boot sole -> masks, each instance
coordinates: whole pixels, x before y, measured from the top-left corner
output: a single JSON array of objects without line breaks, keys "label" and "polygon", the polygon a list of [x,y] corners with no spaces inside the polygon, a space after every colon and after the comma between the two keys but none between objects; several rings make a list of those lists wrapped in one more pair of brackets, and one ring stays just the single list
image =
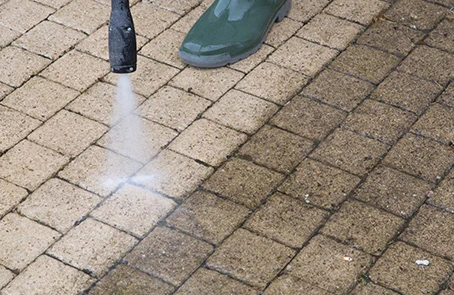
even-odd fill
[{"label": "boot sole", "polygon": [[196,67],[203,68],[215,68],[224,66],[230,64],[232,64],[249,56],[258,51],[262,46],[266,39],[268,35],[269,31],[275,22],[281,22],[285,17],[288,13],[291,7],[291,0],[287,0],[281,7],[276,14],[274,21],[270,23],[262,40],[255,47],[248,51],[238,56],[232,57],[228,54],[218,55],[216,56],[202,57],[195,55],[190,54],[185,52],[179,51],[179,56],[181,60],[185,63]]}]

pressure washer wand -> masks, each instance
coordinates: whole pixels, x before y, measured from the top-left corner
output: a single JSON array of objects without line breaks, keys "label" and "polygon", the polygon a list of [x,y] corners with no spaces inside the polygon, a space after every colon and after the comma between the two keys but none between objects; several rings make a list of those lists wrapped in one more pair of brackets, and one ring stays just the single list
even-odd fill
[{"label": "pressure washer wand", "polygon": [[112,0],[111,12],[109,26],[108,42],[109,48],[109,59],[112,73],[130,73],[136,71],[137,57],[137,51],[135,31],[132,16],[129,7],[129,0]]}]

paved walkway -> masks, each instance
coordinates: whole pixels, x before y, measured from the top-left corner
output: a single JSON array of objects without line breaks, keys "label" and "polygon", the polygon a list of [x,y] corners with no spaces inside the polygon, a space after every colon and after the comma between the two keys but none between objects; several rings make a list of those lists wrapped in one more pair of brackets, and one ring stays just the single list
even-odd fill
[{"label": "paved walkway", "polygon": [[257,54],[234,65],[212,70],[202,70],[184,66],[177,57],[177,49],[191,25],[211,2],[199,0],[178,0],[134,1],[131,5],[139,41],[138,71],[130,75],[139,106],[132,116],[143,126],[144,155],[129,152],[122,136],[126,120],[111,120],[118,76],[109,72],[106,26],[110,11],[108,0],[0,0],[0,295],[125,294],[261,294],[265,295],[388,294],[454,294],[454,19],[454,0],[293,0],[293,9],[284,21],[274,26],[263,48]]}]

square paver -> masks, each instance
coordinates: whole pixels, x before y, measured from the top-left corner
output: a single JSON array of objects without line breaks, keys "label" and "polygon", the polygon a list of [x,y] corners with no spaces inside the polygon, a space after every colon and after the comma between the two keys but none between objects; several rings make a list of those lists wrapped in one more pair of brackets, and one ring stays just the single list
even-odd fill
[{"label": "square paver", "polygon": [[203,185],[207,189],[240,203],[252,209],[257,207],[260,203],[273,189],[282,179],[282,175],[247,161],[240,159],[234,158],[227,162],[210,177]]},{"label": "square paver", "polygon": [[45,58],[14,46],[8,46],[0,51],[0,63],[2,66],[0,69],[0,81],[14,87],[19,87],[23,83],[46,67],[51,61]]},{"label": "square paver", "polygon": [[360,178],[338,169],[310,159],[305,159],[296,169],[278,190],[295,197],[301,199],[308,203],[317,205],[327,209],[336,209],[338,206],[354,188],[359,183]]},{"label": "square paver", "polygon": [[235,90],[230,90],[209,109],[203,114],[203,117],[218,123],[246,133],[251,134],[257,131],[279,108],[274,104],[243,92]]},{"label": "square paver", "polygon": [[232,64],[228,65],[228,67],[244,73],[248,73],[259,65],[263,63],[266,58],[275,50],[274,48],[266,44],[263,44],[260,50],[244,59]]},{"label": "square paver", "polygon": [[163,227],[157,227],[144,239],[143,239],[135,249],[124,258],[128,264],[152,275],[162,279],[176,286],[181,284],[188,277],[200,266],[214,248],[209,244],[186,235],[178,231]]},{"label": "square paver", "polygon": [[29,135],[28,139],[57,151],[65,155],[73,157],[80,153],[93,143],[107,131],[107,127],[101,124],[74,113],[64,110],[63,110],[47,121],[39,128]]},{"label": "square paver", "polygon": [[425,36],[423,32],[407,27],[400,23],[391,22],[386,20],[380,20],[371,25],[365,32],[361,34],[357,41],[358,44],[366,45],[382,49],[388,52],[404,56],[408,54]]},{"label": "square paver", "polygon": [[433,101],[442,90],[441,86],[435,83],[404,73],[398,71],[394,71],[371,93],[370,98],[393,105],[400,107],[418,114],[424,111],[431,101]]},{"label": "square paver", "polygon": [[169,225],[180,229],[202,239],[214,244],[218,244],[234,231],[244,220],[250,212],[247,208],[232,202],[228,200],[222,199],[208,192],[201,191],[197,191],[173,212],[171,216],[165,220]]},{"label": "square paver", "polygon": [[169,213],[177,204],[170,199],[142,188],[126,184],[117,191],[90,214],[95,218],[111,225],[117,228],[131,233],[139,237],[144,237],[148,231]]},{"label": "square paver", "polygon": [[369,282],[365,284],[358,284],[351,294],[354,295],[382,295],[397,295],[399,294],[395,292],[378,285]]},{"label": "square paver", "polygon": [[395,142],[400,136],[408,130],[411,125],[417,118],[414,114],[380,102],[372,100],[365,100],[362,104],[351,113],[342,124],[344,126],[348,128],[370,137],[375,138],[386,143],[391,144]]},{"label": "square paver", "polygon": [[332,130],[336,129],[341,121],[346,117],[346,113],[330,106],[316,101],[303,96],[298,96],[293,99],[280,110],[270,121],[271,124],[304,137],[319,141],[325,138]]},{"label": "square paver", "polygon": [[436,104],[431,105],[425,114],[421,117],[418,120],[412,127],[412,131],[418,134],[429,137],[434,139],[439,140],[445,143],[450,144],[454,143],[454,109],[440,104],[434,103]]},{"label": "square paver", "polygon": [[42,76],[71,88],[81,91],[85,90],[103,76],[109,72],[109,66],[107,62],[83,53],[74,50],[69,52],[60,58],[42,72]]},{"label": "square paver", "polygon": [[0,217],[2,217],[23,200],[24,200],[28,193],[25,189],[19,187],[13,184],[0,179]]},{"label": "square paver", "polygon": [[71,267],[46,255],[42,255],[14,279],[2,292],[2,294],[59,294],[76,295],[80,294],[92,284],[96,280],[87,274],[86,274]]},{"label": "square paver", "polygon": [[229,68],[223,67],[215,69],[201,69],[190,67],[189,66],[170,81],[169,85],[197,94],[212,101],[216,101],[230,89],[240,80],[243,78],[244,74],[235,70]]},{"label": "square paver", "polygon": [[343,203],[339,211],[332,215],[321,231],[321,233],[331,236],[353,247],[367,252],[374,255],[378,255],[385,250],[387,244],[398,232],[404,224],[404,220],[400,218],[375,208],[356,201],[348,201]]},{"label": "square paver", "polygon": [[174,287],[160,280],[138,270],[122,264],[120,265],[110,272],[91,289],[89,295],[102,295],[123,294],[146,295],[152,294],[157,295],[169,295],[174,291]]},{"label": "square paver", "polygon": [[81,40],[87,36],[80,32],[56,23],[48,21],[43,21],[18,39],[12,44],[21,47],[30,51],[55,60],[56,59]]},{"label": "square paver", "polygon": [[39,120],[47,120],[57,112],[80,94],[79,92],[54,82],[38,76],[35,76],[28,81],[23,85],[5,98],[2,102],[3,104],[27,114],[32,117]]},{"label": "square paver", "polygon": [[454,55],[438,49],[425,46],[419,46],[406,58],[398,68],[398,69],[407,73],[413,75],[437,82],[443,85],[448,83],[454,75]]},{"label": "square paver", "polygon": [[326,64],[334,58],[338,54],[337,50],[332,49],[307,41],[297,37],[293,37],[281,46],[269,57],[269,61],[282,66],[302,73],[308,76],[315,76],[323,67]]},{"label": "square paver", "polygon": [[190,124],[212,104],[212,102],[208,100],[188,92],[183,91],[169,86],[165,86],[160,89],[142,104],[140,106],[137,111],[139,115],[151,120],[180,131],[180,132],[187,128]]},{"label": "square paver", "polygon": [[316,98],[325,102],[343,109],[349,111],[356,107],[374,88],[373,84],[339,72],[330,69],[326,69],[307,86],[303,89],[302,93],[307,96]]},{"label": "square paver", "polygon": [[390,5],[387,2],[378,0],[368,1],[370,0],[363,0],[359,1],[351,0],[335,0],[323,11],[330,14],[331,14],[353,21],[358,22],[364,25],[368,25],[372,20],[375,17],[382,11]]},{"label": "square paver", "polygon": [[452,32],[454,29],[454,23],[450,21],[444,20],[439,24],[435,30],[433,30],[425,40],[425,43],[431,46],[439,48],[444,50],[451,51],[454,46],[454,38]]},{"label": "square paver", "polygon": [[135,238],[127,234],[102,223],[89,218],[71,230],[61,239],[50,248],[47,252],[51,255],[72,266],[90,273],[100,278],[109,268],[132,248],[138,242]]},{"label": "square paver", "polygon": [[238,229],[215,251],[207,261],[207,266],[245,282],[251,285],[264,288],[279,272],[288,263],[295,253],[292,249],[266,238],[257,235],[243,229]]},{"label": "square paver", "polygon": [[181,17],[179,15],[166,9],[161,8],[157,6],[154,2],[143,2],[141,1],[132,7],[131,14],[133,15],[135,28],[136,33],[150,39],[154,38],[173,24],[177,20]]},{"label": "square paver", "polygon": [[32,190],[36,189],[40,184],[44,182],[65,165],[69,159],[47,148],[38,145],[25,139],[0,157],[0,177],[22,187]]},{"label": "square paver", "polygon": [[[389,248],[370,270],[369,275],[372,281],[405,294],[412,294],[416,295],[423,294],[432,294],[438,291],[439,285],[445,282],[453,269],[452,264],[445,260],[429,253],[401,242],[392,245]],[[430,262],[429,266],[424,266],[416,264],[416,260],[427,260]],[[395,267],[397,265],[400,267]]]},{"label": "square paver", "polygon": [[31,132],[39,126],[41,122],[22,113],[4,106],[0,106],[0,152],[4,152],[16,144],[27,136]]},{"label": "square paver", "polygon": [[379,207],[387,211],[406,218],[410,218],[413,214],[425,200],[426,196],[431,189],[431,184],[420,179],[394,169],[384,166],[380,166],[369,174],[364,183],[357,189],[353,192],[353,197],[362,201]]},{"label": "square paver", "polygon": [[[303,23],[288,18],[284,18],[281,22],[277,23],[277,22],[273,24],[269,32],[265,41],[265,44],[269,45],[275,48],[279,47],[295,34],[301,27]],[[293,6],[291,10],[289,11],[293,10]]]},{"label": "square paver", "polygon": [[13,30],[13,29],[0,25],[0,48],[6,47],[8,45],[13,41],[22,35],[18,32]]},{"label": "square paver", "polygon": [[99,197],[61,180],[54,178],[45,183],[32,193],[18,208],[20,213],[43,224],[45,224],[63,233],[67,232],[75,223],[87,215],[102,199]]},{"label": "square paver", "polygon": [[433,140],[408,133],[393,147],[384,159],[384,163],[411,174],[416,175],[432,182],[438,181],[441,177],[454,161],[454,158],[451,151],[445,146]]},{"label": "square paver", "polygon": [[325,218],[327,218],[328,213],[305,203],[304,201],[295,199],[277,192],[265,202],[246,222],[244,227],[260,233],[267,237],[278,241],[292,248],[300,248],[307,241],[317,228],[321,226]]},{"label": "square paver", "polygon": [[350,46],[333,61],[330,66],[335,69],[342,71],[367,80],[373,83],[379,83],[382,79],[386,77],[389,72],[399,64],[400,60],[397,56],[369,47],[361,45],[356,45],[354,46]]},{"label": "square paver", "polygon": [[392,5],[390,9],[384,14],[385,17],[396,22],[400,22],[408,26],[421,30],[428,30],[433,29],[436,24],[443,18],[447,11],[444,7],[430,3],[420,0],[403,0]]},{"label": "square paver", "polygon": [[258,294],[258,290],[246,285],[243,283],[232,279],[215,271],[200,268],[183,284],[175,294],[178,295],[209,295],[213,294],[222,295],[238,294],[247,295],[254,295]]},{"label": "square paver", "polygon": [[23,34],[31,28],[45,19],[52,13],[56,10],[51,8],[37,3],[32,1],[26,0],[13,0],[11,1],[6,1],[6,3],[2,2],[2,9],[0,9],[0,24],[4,26],[19,32]]},{"label": "square paver", "polygon": [[5,266],[13,270],[19,271],[23,269],[41,254],[60,237],[59,233],[49,228],[39,224],[26,218],[14,213],[12,213],[7,215],[0,220],[0,245],[2,250],[0,253],[0,263]]},{"label": "square paver", "polygon": [[362,26],[336,17],[326,14],[318,14],[306,25],[298,31],[297,36],[301,37],[320,44],[336,49],[341,50],[345,49],[352,40],[363,30]]},{"label": "square paver", "polygon": [[454,214],[454,170],[451,169],[450,173],[445,177],[437,187],[432,197],[428,201],[428,203],[433,204],[438,207],[440,207]]},{"label": "square paver", "polygon": [[288,173],[299,164],[313,147],[313,142],[291,133],[269,125],[265,125],[264,127],[244,144],[239,151],[239,155],[244,158],[251,159],[255,162],[267,167],[286,173]]},{"label": "square paver", "polygon": [[160,154],[149,163],[141,170],[137,174],[134,178],[133,181],[150,189],[155,190],[163,194],[179,199],[187,198],[197,187],[205,179],[213,173],[213,168],[204,165],[192,159],[169,150],[163,150]]},{"label": "square paver", "polygon": [[15,276],[15,274],[9,270],[5,268],[6,267],[0,265],[0,289],[7,285]]},{"label": "square paver", "polygon": [[321,235],[317,235],[316,237],[312,238],[307,246],[303,248],[287,267],[286,272],[292,275],[300,278],[314,286],[321,288],[335,294],[343,294],[356,283],[356,279],[367,270],[372,261],[372,257],[360,251],[345,245],[341,244]]},{"label": "square paver", "polygon": [[186,66],[180,59],[178,55],[178,49],[182,43],[184,38],[185,38],[185,34],[171,29],[168,29],[145,45],[139,52],[139,53],[156,60],[176,67],[182,69]]},{"label": "square paver", "polygon": [[439,97],[437,101],[438,101],[441,103],[454,107],[454,83],[451,82],[449,85]]},{"label": "square paver", "polygon": [[239,82],[236,88],[281,105],[284,104],[300,91],[303,86],[307,83],[308,77],[289,69],[270,63],[266,62],[261,64],[249,73],[243,80]]},{"label": "square paver", "polygon": [[324,0],[304,1],[299,0],[295,1],[292,1],[292,7],[289,12],[288,17],[294,20],[301,22],[307,22],[322,10],[325,6],[329,4],[330,0]]},{"label": "square paver", "polygon": [[201,119],[196,121],[182,133],[170,144],[169,149],[170,149],[185,155],[213,166],[217,166],[227,159],[227,156],[231,153],[241,144],[246,140],[246,135],[205,119]]},{"label": "square paver", "polygon": [[372,170],[372,169],[387,151],[389,146],[374,140],[350,131],[339,128],[325,140],[318,147],[310,156],[321,161],[325,161],[337,167],[358,175],[362,175]]}]

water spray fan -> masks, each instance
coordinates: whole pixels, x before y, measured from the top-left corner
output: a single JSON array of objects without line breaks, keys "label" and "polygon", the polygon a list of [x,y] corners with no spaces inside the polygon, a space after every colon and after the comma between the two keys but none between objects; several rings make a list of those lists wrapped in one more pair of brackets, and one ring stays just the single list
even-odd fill
[{"label": "water spray fan", "polygon": [[108,40],[110,65],[112,73],[130,73],[136,71],[137,57],[137,51],[135,31],[132,16],[129,7],[129,0],[111,0],[111,12],[109,26]]}]

